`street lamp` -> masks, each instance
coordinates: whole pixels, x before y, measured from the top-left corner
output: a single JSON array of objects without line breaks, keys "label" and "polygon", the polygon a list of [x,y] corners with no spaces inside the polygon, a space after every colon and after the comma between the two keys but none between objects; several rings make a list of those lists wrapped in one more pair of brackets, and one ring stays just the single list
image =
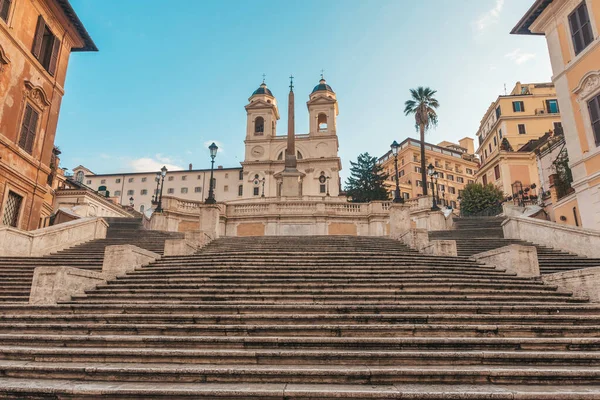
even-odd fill
[{"label": "street lamp", "polygon": [[264,191],[266,179],[264,176],[261,181],[262,183],[262,193],[261,197],[263,198],[265,197],[265,193]]},{"label": "street lamp", "polygon": [[[158,196],[158,205],[156,211],[157,212],[162,212],[162,201],[164,184],[164,180],[168,170],[167,170],[166,166],[163,166],[160,171],[161,182],[160,189],[160,194],[156,196]],[[157,174],[157,178],[158,180],[158,176]]]},{"label": "street lamp", "polygon": [[158,204],[159,192],[159,186],[160,182],[161,174],[162,173],[158,172],[155,177],[156,185],[157,185],[156,188],[154,195],[153,193],[152,202],[155,206],[156,205]]},{"label": "street lamp", "polygon": [[216,202],[214,195],[213,178],[214,172],[214,161],[217,154],[218,148],[218,147],[214,142],[207,148],[209,148],[211,160],[211,172],[209,186],[209,193],[208,197],[205,201],[205,204],[215,204]]},{"label": "street lamp", "polygon": [[[437,182],[439,175],[432,164],[428,164],[430,165],[427,168],[427,174],[430,176],[432,184],[433,198],[432,211],[436,211],[440,210],[438,206],[437,207],[436,196],[436,192],[435,190]],[[425,185],[427,184],[425,181]]]},{"label": "street lamp", "polygon": [[401,196],[401,194],[399,184],[398,160],[398,153],[400,145],[394,139],[394,141],[391,145],[392,154],[394,155],[395,173],[396,188],[395,189],[394,199],[393,202],[396,203],[404,203],[404,199]]},{"label": "street lamp", "polygon": [[129,204],[132,208],[134,205],[134,199],[135,198],[131,197],[129,199]]},{"label": "street lamp", "polygon": [[326,196],[330,196],[329,186],[329,182],[331,178],[332,177],[328,176],[326,178],[327,187],[326,185]]},{"label": "street lamp", "polygon": [[440,209],[438,205],[438,203],[440,203],[439,191],[439,187],[438,182],[439,175],[437,171],[433,171],[435,172],[432,175],[432,182],[434,186],[433,195],[434,193],[433,204],[434,204],[433,209],[438,210]]}]

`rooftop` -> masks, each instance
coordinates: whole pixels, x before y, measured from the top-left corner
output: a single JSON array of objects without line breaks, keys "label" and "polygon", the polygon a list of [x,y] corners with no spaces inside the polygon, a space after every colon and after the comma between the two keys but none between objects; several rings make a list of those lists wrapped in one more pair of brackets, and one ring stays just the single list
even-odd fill
[{"label": "rooftop", "polygon": [[81,37],[83,39],[84,43],[83,47],[73,47],[72,52],[94,51],[98,51],[97,47],[81,21],[70,4],[69,0],[55,0],[71,23],[72,23]]},{"label": "rooftop", "polygon": [[510,34],[533,35],[543,35],[543,33],[537,33],[531,32],[530,27],[534,22],[541,14],[554,0],[536,0],[535,2],[512,30]]}]

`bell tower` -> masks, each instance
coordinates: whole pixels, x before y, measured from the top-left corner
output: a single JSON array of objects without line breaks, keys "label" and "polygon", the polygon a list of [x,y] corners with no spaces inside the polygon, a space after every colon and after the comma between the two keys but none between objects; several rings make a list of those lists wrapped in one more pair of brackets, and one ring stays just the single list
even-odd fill
[{"label": "bell tower", "polygon": [[253,93],[249,99],[249,103],[245,107],[247,114],[247,139],[259,139],[271,138],[276,135],[276,127],[277,121],[280,118],[276,99],[263,80],[262,84]]},{"label": "bell tower", "polygon": [[311,136],[336,136],[336,119],[339,113],[336,95],[332,88],[327,83],[321,74],[321,79],[310,95],[307,104],[310,119],[309,126]]}]

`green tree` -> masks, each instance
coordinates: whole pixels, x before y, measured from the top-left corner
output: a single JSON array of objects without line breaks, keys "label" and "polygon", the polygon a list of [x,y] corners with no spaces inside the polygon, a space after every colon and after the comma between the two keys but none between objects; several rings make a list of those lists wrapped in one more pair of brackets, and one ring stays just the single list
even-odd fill
[{"label": "green tree", "polygon": [[368,202],[376,200],[385,200],[389,199],[388,190],[385,182],[388,177],[384,172],[382,167],[377,162],[377,157],[371,157],[367,152],[359,155],[356,162],[351,161],[350,176],[347,180],[345,189],[348,197],[351,197],[353,202]]},{"label": "green tree", "polygon": [[427,176],[425,150],[425,133],[429,128],[438,126],[438,118],[436,110],[439,106],[438,100],[434,97],[438,91],[433,90],[428,87],[418,87],[418,89],[410,89],[411,99],[406,101],[404,112],[406,116],[414,114],[415,118],[415,127],[420,131],[421,151],[421,177],[423,185],[423,195],[428,195],[428,189],[426,184],[427,180]]},{"label": "green tree", "polygon": [[462,215],[471,215],[476,214],[488,209],[495,207],[499,208],[504,198],[503,192],[498,188],[492,184],[483,185],[478,183],[473,183],[465,186],[463,192],[462,190],[460,207]]}]

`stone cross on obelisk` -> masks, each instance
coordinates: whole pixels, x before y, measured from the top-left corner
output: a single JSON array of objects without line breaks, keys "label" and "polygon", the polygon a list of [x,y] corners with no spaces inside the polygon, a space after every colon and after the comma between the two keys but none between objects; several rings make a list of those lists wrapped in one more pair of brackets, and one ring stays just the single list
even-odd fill
[{"label": "stone cross on obelisk", "polygon": [[279,180],[281,186],[280,195],[283,197],[298,197],[302,196],[302,178],[306,175],[297,169],[297,162],[295,142],[295,122],[294,103],[293,80],[293,76],[290,76],[290,89],[288,103],[288,121],[287,148],[285,154],[285,166],[283,171],[275,174],[275,178]]}]

